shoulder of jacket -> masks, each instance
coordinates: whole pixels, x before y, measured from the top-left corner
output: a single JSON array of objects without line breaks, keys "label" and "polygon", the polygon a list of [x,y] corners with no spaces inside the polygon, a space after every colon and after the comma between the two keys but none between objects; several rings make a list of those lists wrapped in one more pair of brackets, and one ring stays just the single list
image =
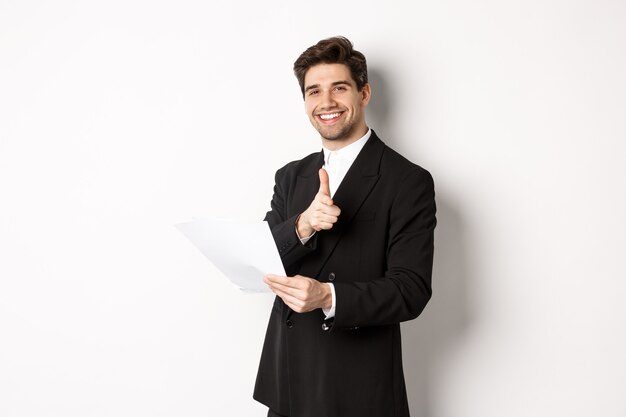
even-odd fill
[{"label": "shoulder of jacket", "polygon": [[412,175],[431,177],[430,173],[423,167],[412,162],[402,155],[387,145],[385,144],[382,160],[382,167],[387,170],[392,171],[402,179]]},{"label": "shoulder of jacket", "polygon": [[311,167],[311,163],[313,165],[320,156],[320,152],[316,152],[310,154],[303,158],[299,160],[292,161],[288,163],[279,169],[278,168],[277,174],[280,175],[286,174],[297,175],[304,170]]}]

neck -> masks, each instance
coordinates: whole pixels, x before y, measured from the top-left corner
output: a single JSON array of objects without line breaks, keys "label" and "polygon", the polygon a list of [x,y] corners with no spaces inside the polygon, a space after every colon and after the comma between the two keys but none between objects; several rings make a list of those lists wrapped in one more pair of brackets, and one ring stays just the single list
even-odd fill
[{"label": "neck", "polygon": [[328,139],[322,137],[322,145],[326,148],[332,151],[336,151],[341,149],[355,142],[361,138],[366,134],[369,128],[364,123],[363,126],[356,129],[353,133],[346,137],[341,139],[328,140]]}]

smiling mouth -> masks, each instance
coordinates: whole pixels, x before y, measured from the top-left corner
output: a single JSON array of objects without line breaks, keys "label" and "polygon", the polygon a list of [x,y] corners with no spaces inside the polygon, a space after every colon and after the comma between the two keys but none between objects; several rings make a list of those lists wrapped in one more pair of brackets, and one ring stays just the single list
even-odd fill
[{"label": "smiling mouth", "polygon": [[318,114],[317,117],[322,120],[322,121],[327,123],[331,122],[331,123],[340,117],[343,113],[344,112],[333,112],[335,113],[330,113]]}]

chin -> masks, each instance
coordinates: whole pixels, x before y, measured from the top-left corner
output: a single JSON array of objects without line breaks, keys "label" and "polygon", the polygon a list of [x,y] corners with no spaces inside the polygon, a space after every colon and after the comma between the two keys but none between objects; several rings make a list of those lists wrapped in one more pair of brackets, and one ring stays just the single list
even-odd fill
[{"label": "chin", "polygon": [[318,129],[318,131],[323,139],[330,141],[337,141],[345,139],[350,136],[350,135],[354,129],[350,128],[339,130],[341,131],[333,132],[326,132],[322,129]]}]

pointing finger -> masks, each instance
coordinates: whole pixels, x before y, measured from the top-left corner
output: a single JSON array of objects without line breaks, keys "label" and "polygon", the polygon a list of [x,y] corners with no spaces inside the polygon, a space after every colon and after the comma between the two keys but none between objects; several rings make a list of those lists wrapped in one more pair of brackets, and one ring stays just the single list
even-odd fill
[{"label": "pointing finger", "polygon": [[319,169],[319,174],[320,184],[319,193],[321,193],[329,197],[330,197],[329,180],[328,174],[324,168]]}]

